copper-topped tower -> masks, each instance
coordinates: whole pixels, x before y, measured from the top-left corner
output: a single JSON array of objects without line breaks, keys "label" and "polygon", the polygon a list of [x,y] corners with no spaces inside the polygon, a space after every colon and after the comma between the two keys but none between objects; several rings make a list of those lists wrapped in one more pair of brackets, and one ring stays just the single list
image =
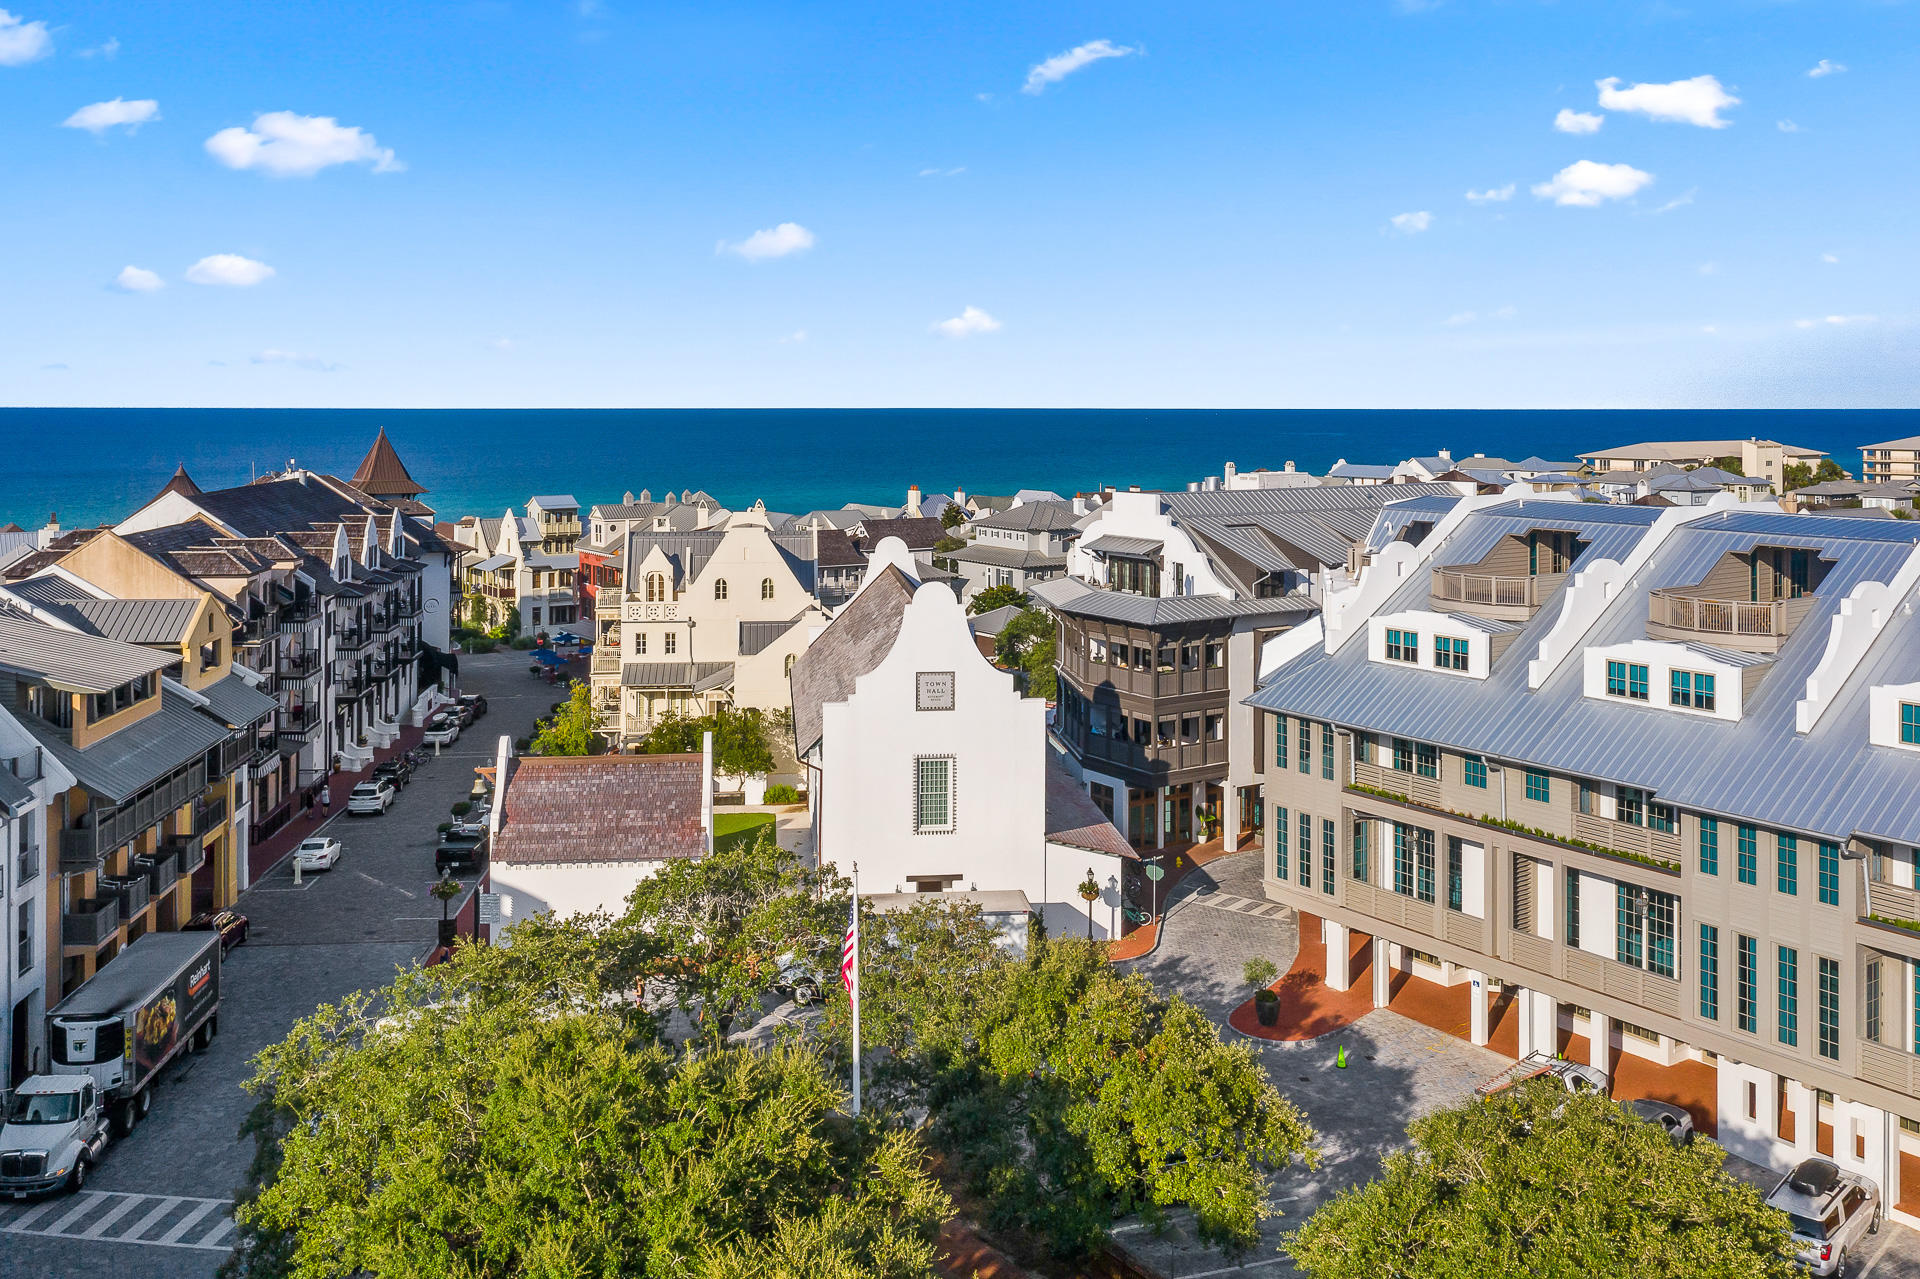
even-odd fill
[{"label": "copper-topped tower", "polygon": [[428,491],[413,479],[382,427],[376,440],[350,480],[353,485],[371,496],[397,504],[410,503]]}]

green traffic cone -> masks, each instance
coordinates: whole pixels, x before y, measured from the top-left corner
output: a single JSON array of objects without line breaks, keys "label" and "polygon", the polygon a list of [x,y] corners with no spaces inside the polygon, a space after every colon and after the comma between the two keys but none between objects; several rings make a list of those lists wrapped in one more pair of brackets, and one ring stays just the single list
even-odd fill
[{"label": "green traffic cone", "polygon": [[1338,1047],[1335,1065],[1338,1068],[1343,1069],[1347,1068],[1347,1051],[1344,1045]]}]

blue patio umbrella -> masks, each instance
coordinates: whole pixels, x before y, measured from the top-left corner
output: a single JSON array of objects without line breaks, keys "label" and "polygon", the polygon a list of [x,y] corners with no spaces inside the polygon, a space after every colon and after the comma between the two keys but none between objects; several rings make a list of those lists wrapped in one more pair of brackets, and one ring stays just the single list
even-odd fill
[{"label": "blue patio umbrella", "polygon": [[549,649],[536,649],[532,651],[533,659],[549,666],[558,666],[564,664],[564,659]]}]

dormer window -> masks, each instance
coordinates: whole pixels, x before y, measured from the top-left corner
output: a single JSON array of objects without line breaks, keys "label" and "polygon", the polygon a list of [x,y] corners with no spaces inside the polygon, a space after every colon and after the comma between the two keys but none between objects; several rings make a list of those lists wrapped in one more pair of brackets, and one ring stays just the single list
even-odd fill
[{"label": "dormer window", "polygon": [[1468,658],[1469,640],[1436,635],[1434,642],[1434,656],[1433,663],[1436,668],[1461,671],[1467,670],[1469,662]]},{"label": "dormer window", "polygon": [[1648,700],[1648,669],[1647,665],[1613,660],[1607,661],[1606,690],[1607,696],[1625,698],[1644,702]]},{"label": "dormer window", "polygon": [[1670,673],[1670,704],[1674,706],[1712,712],[1716,705],[1716,677],[1711,674],[1676,669]]},{"label": "dormer window", "polygon": [[1920,703],[1910,702],[1901,702],[1900,707],[1900,741],[1906,745],[1920,745]]},{"label": "dormer window", "polygon": [[1417,632],[1391,628],[1386,630],[1386,656],[1388,660],[1409,663],[1417,663],[1419,656],[1419,636]]}]

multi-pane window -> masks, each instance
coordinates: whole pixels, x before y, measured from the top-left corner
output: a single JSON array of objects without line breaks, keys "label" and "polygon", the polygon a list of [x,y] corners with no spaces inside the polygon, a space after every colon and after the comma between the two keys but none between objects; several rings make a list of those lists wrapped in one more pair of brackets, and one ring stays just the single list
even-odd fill
[{"label": "multi-pane window", "polygon": [[1782,895],[1797,896],[1797,837],[1782,833],[1776,835],[1777,859],[1777,889]]},{"label": "multi-pane window", "polygon": [[1370,882],[1370,824],[1364,820],[1357,820],[1353,823],[1352,836],[1352,879],[1363,882]]},{"label": "multi-pane window", "polygon": [[1297,723],[1297,749],[1296,756],[1298,772],[1305,774],[1311,772],[1312,750],[1312,722],[1301,718]]},{"label": "multi-pane window", "polygon": [[1289,845],[1290,835],[1289,814],[1286,808],[1280,807],[1275,809],[1274,838],[1274,871],[1276,879],[1284,883],[1289,879]]},{"label": "multi-pane window", "polygon": [[1669,978],[1675,977],[1677,968],[1676,949],[1677,897],[1671,894],[1649,891],[1646,896],[1645,919],[1647,969],[1654,974]]},{"label": "multi-pane window", "polygon": [[1438,748],[1431,743],[1420,742],[1415,744],[1415,773],[1420,776],[1437,779],[1439,768]]},{"label": "multi-pane window", "polygon": [[1710,818],[1701,818],[1699,822],[1699,871],[1705,875],[1718,875],[1718,820]]},{"label": "multi-pane window", "polygon": [[1672,806],[1658,801],[1650,800],[1647,809],[1647,824],[1649,828],[1671,834],[1676,830],[1677,814]]},{"label": "multi-pane window", "polygon": [[1741,884],[1757,885],[1757,831],[1752,826],[1740,825],[1737,829],[1737,878]]},{"label": "multi-pane window", "polygon": [[1321,777],[1326,780],[1333,780],[1335,776],[1334,732],[1332,724],[1322,724],[1320,730],[1321,758]]},{"label": "multi-pane window", "polygon": [[1435,668],[1464,671],[1468,668],[1468,655],[1469,641],[1437,635],[1434,642],[1434,664]]},{"label": "multi-pane window", "polygon": [[1865,1035],[1868,1040],[1878,1042],[1881,1036],[1882,1000],[1882,983],[1881,960],[1873,959],[1866,966],[1864,980]]},{"label": "multi-pane window", "polygon": [[1568,869],[1566,876],[1566,910],[1567,942],[1570,947],[1580,948],[1580,895],[1579,874],[1578,870]]},{"label": "multi-pane window", "polygon": [[1817,1049],[1819,1056],[1837,1061],[1839,1054],[1840,977],[1838,961],[1817,956]]},{"label": "multi-pane window", "polygon": [[1459,913],[1463,908],[1464,852],[1463,841],[1456,837],[1447,837],[1447,907]]},{"label": "multi-pane window", "polygon": [[949,832],[955,829],[953,783],[953,758],[949,756],[919,757],[915,762],[915,832]]},{"label": "multi-pane window", "polygon": [[1838,905],[1840,900],[1839,875],[1839,850],[1837,845],[1821,841],[1817,846],[1817,871],[1818,899],[1823,904]]},{"label": "multi-pane window", "polygon": [[1434,835],[1432,831],[1400,823],[1394,823],[1394,847],[1393,892],[1430,903],[1435,899]]},{"label": "multi-pane window", "polygon": [[1717,1020],[1719,1011],[1718,930],[1714,925],[1702,924],[1700,928],[1700,948],[1699,963],[1700,985],[1700,1014],[1706,1020]]},{"label": "multi-pane window", "polygon": [[1616,956],[1619,962],[1636,967],[1643,966],[1644,934],[1644,919],[1636,888],[1627,884],[1616,884]]},{"label": "multi-pane window", "polygon": [[1749,936],[1737,934],[1737,1025],[1741,1031],[1752,1033],[1757,1031],[1757,941]]},{"label": "multi-pane window", "polygon": [[1920,745],[1920,703],[1902,702],[1900,708],[1900,739],[1903,744]]},{"label": "multi-pane window", "polygon": [[1274,761],[1276,769],[1284,771],[1289,755],[1289,718],[1283,714],[1274,717]]},{"label": "multi-pane window", "polygon": [[1608,696],[1644,701],[1648,700],[1648,667],[1644,664],[1629,663],[1621,661],[1609,660],[1606,665],[1606,692]]},{"label": "multi-pane window", "polygon": [[1462,759],[1463,782],[1468,786],[1483,789],[1488,788],[1488,777],[1486,763],[1484,757],[1476,755],[1464,755]]},{"label": "multi-pane window", "polygon": [[1417,632],[1388,628],[1386,632],[1386,656],[1388,660],[1412,663],[1417,663],[1418,659],[1419,637]]},{"label": "multi-pane window", "polygon": [[1392,742],[1393,756],[1392,766],[1395,771],[1408,772],[1413,771],[1414,743],[1409,739],[1395,737]]},{"label": "multi-pane window", "polygon": [[1321,890],[1324,895],[1332,896],[1335,891],[1336,863],[1336,828],[1333,820],[1323,819],[1321,825]]},{"label": "multi-pane window", "polygon": [[1779,1042],[1788,1046],[1797,1046],[1798,1032],[1798,957],[1796,948],[1781,946],[1778,950],[1778,1014],[1777,1029]]},{"label": "multi-pane window", "polygon": [[1711,674],[1675,670],[1671,672],[1670,691],[1670,703],[1674,706],[1712,712],[1716,705],[1715,676]]},{"label": "multi-pane window", "polygon": [[1550,782],[1547,773],[1528,770],[1525,773],[1525,797],[1529,800],[1545,803],[1550,802]]},{"label": "multi-pane window", "polygon": [[1311,888],[1313,849],[1313,820],[1309,814],[1302,812],[1298,817],[1298,836],[1297,849],[1298,883],[1304,888]]},{"label": "multi-pane window", "polygon": [[1644,825],[1647,796],[1645,791],[1635,787],[1619,786],[1616,790],[1616,817],[1619,821],[1637,825]]}]

